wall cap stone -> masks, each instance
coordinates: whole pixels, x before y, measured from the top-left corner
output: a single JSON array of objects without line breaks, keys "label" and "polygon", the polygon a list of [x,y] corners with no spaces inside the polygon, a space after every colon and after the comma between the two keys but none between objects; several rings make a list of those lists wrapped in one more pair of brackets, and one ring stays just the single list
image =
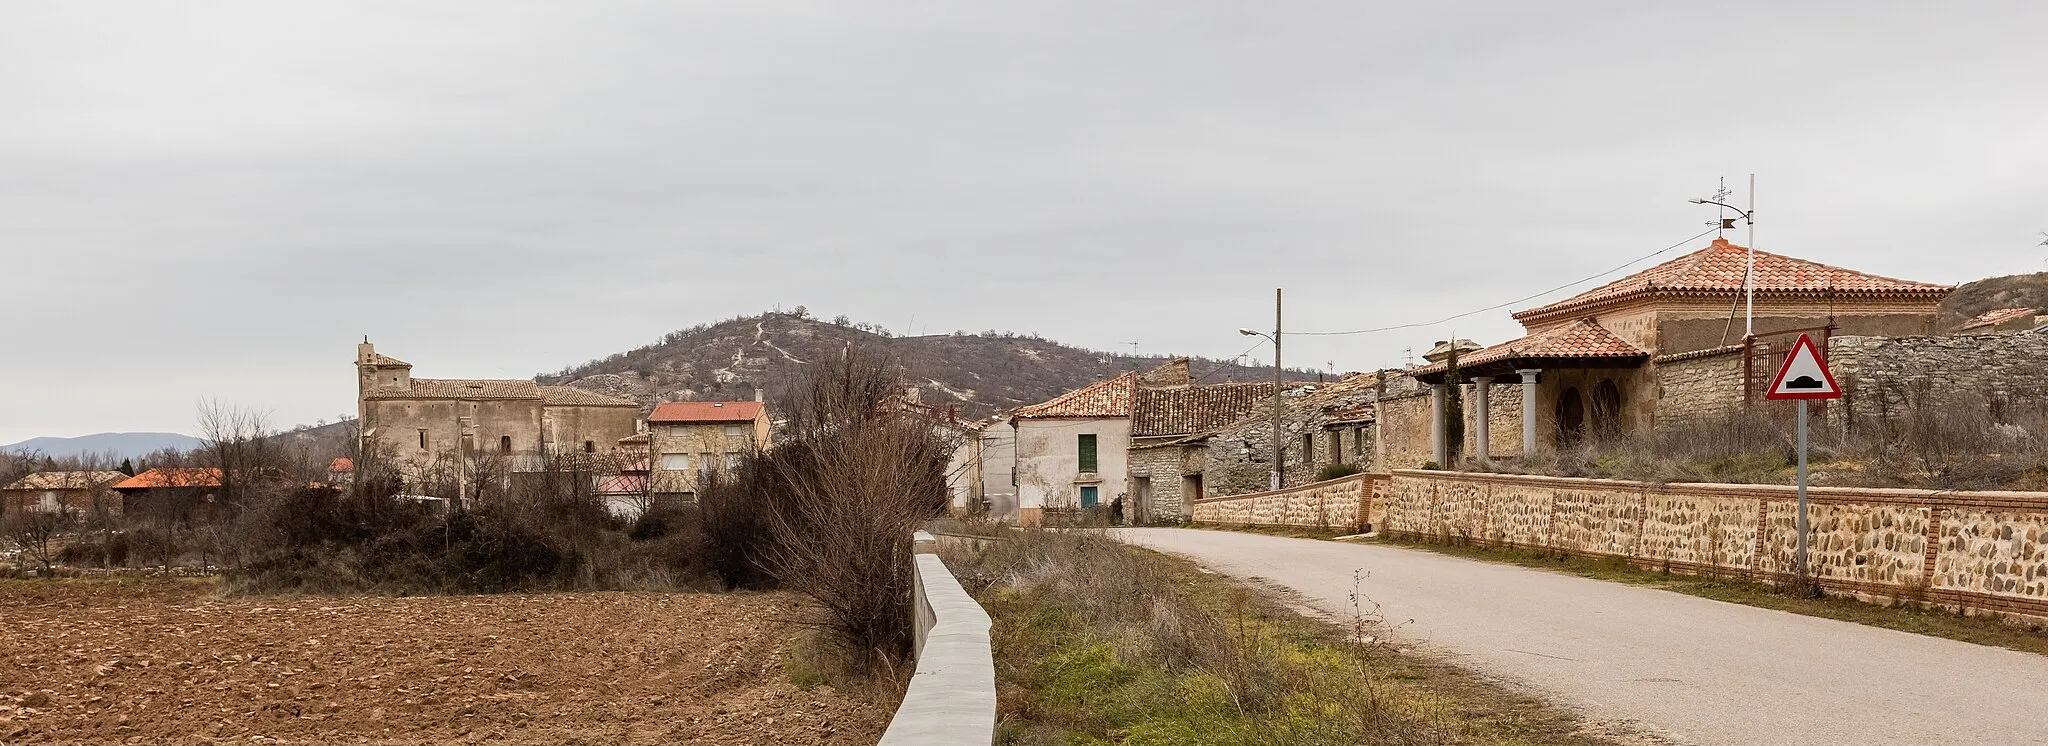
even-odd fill
[{"label": "wall cap stone", "polygon": [[1360,473],[1323,481],[1310,483],[1294,487],[1228,496],[1206,497],[1194,501],[1196,505],[1296,494],[1305,491],[1342,485],[1349,482],[1366,481],[1376,478],[1385,478],[1389,475],[1366,472]]},{"label": "wall cap stone", "polygon": [[[950,746],[994,743],[996,714],[995,672],[989,633],[992,621],[987,612],[972,599],[936,554],[922,553],[914,555],[914,577],[918,585],[913,612],[918,616],[917,662],[913,679],[878,746]],[[919,530],[913,540],[920,547],[937,543],[932,534]]]},{"label": "wall cap stone", "polygon": [[[1627,480],[1477,472],[1402,469],[1392,471],[1391,476],[1474,482],[1591,488],[1630,489],[1656,493],[1752,497],[1766,499],[1795,500],[1797,493],[1796,485],[1705,483],[1648,483]],[[1996,491],[1961,491],[1894,488],[1828,487],[1815,486],[1808,489],[1810,499],[1819,502],[1846,502],[1929,503],[1986,507],[2048,508],[2048,492]]]}]

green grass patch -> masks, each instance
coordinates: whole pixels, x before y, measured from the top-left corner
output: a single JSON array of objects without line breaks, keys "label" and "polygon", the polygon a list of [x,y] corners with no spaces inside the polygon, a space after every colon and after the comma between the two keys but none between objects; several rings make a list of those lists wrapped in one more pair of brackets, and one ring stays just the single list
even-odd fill
[{"label": "green grass patch", "polygon": [[947,555],[947,562],[992,615],[999,693],[999,743],[1023,745],[1072,744],[1132,746],[1261,746],[1287,744],[1601,744],[1610,742],[1585,734],[1576,716],[1504,689],[1434,659],[1375,641],[1380,632],[1363,614],[1345,626],[1302,616],[1257,592],[1181,560],[1081,532],[1017,531],[1012,541]]}]

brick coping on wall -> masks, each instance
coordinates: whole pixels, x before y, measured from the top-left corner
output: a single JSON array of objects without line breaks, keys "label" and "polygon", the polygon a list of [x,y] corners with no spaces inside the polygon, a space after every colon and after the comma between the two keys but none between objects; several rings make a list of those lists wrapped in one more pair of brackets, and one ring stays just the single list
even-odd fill
[{"label": "brick coping on wall", "polygon": [[1280,489],[1235,495],[1200,498],[1193,502],[1198,505],[1295,494],[1305,490],[1325,488],[1344,484],[1350,482],[1368,480],[1376,477],[1385,478],[1388,474],[1362,473]]},{"label": "brick coping on wall", "polygon": [[[1793,485],[1710,483],[1652,483],[1627,480],[1498,473],[1427,470],[1393,470],[1392,475],[1457,481],[1632,490],[1663,493],[1685,493],[1791,501],[1796,500],[1797,488]],[[1927,507],[2019,508],[2048,511],[2048,492],[2002,491],[1958,491],[1894,488],[1834,487],[1809,487],[1809,501],[1819,504],[1875,503]]]}]

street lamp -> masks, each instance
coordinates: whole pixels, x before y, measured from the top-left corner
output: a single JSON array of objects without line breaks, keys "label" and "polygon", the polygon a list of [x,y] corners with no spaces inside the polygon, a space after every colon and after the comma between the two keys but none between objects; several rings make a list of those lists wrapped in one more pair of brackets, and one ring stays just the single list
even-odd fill
[{"label": "street lamp", "polygon": [[1259,336],[1274,343],[1274,386],[1272,394],[1272,467],[1269,473],[1269,490],[1279,490],[1283,485],[1284,471],[1282,457],[1284,450],[1282,419],[1282,366],[1281,355],[1282,321],[1281,310],[1282,290],[1275,288],[1275,329],[1270,335],[1247,328],[1241,328],[1237,331],[1243,336]]}]

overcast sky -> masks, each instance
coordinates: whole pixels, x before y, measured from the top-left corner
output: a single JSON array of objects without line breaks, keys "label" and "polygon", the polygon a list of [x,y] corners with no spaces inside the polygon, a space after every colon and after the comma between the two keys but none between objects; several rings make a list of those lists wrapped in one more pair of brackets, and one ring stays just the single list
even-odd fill
[{"label": "overcast sky", "polygon": [[[1684,201],[1758,172],[1759,247],[1906,279],[1951,282],[2048,268],[2048,60],[2048,3],[1831,3],[899,2],[493,3],[0,3],[0,253],[0,441],[123,430],[192,431],[194,401],[208,395],[272,411],[281,426],[354,411],[353,344],[365,334],[428,377],[523,377],[647,343],[670,329],[796,304],[909,332],[1017,330],[1094,348],[1232,356],[1249,344],[1234,329],[1271,326],[1271,289],[1286,287],[1290,329],[1323,332],[1425,320],[1492,305],[1596,273],[1698,233],[1713,213]],[[1348,371],[1396,363],[1451,333],[1493,343],[1518,332],[1506,309],[1427,329],[1293,340],[1289,362]]]}]

